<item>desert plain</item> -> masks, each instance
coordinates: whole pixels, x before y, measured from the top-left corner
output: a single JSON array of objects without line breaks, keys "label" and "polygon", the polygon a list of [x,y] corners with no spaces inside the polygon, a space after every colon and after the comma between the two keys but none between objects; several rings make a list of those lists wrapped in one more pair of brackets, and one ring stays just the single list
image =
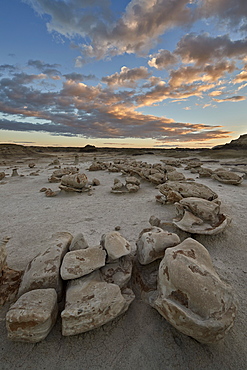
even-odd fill
[{"label": "desert plain", "polygon": [[[243,182],[236,186],[221,183],[211,178],[199,178],[198,174],[185,169],[185,161],[177,170],[189,178],[207,186],[218,194],[221,204],[221,211],[231,218],[231,223],[222,233],[215,235],[201,235],[193,234],[193,238],[205,246],[210,254],[215,269],[221,279],[231,285],[238,302],[238,309],[234,325],[222,340],[213,344],[202,344],[180,332],[172,326],[154,309],[142,300],[135,283],[133,289],[136,296],[126,313],[101,327],[82,334],[66,337],[62,336],[60,317],[45,340],[35,344],[10,341],[7,337],[5,317],[11,303],[6,303],[0,310],[0,366],[1,370],[14,369],[119,369],[143,369],[148,370],[171,369],[247,369],[247,322],[246,318],[247,296],[247,260],[246,256],[247,244],[247,159],[245,155],[222,155],[194,152],[171,153],[147,150],[133,153],[125,151],[62,152],[28,152],[18,153],[14,151],[0,157],[0,172],[4,172],[5,176],[0,182],[0,239],[9,239],[6,245],[8,267],[17,270],[24,270],[29,262],[39,253],[46,249],[49,238],[56,232],[69,232],[74,236],[79,233],[83,234],[90,246],[99,244],[102,235],[117,228],[134,250],[140,231],[150,226],[149,220],[152,215],[166,222],[170,231],[178,233],[182,240],[190,235],[171,226],[175,213],[175,205],[158,203],[154,197],[160,193],[155,185],[142,179],[139,191],[135,193],[113,194],[111,190],[115,177],[124,182],[124,175],[120,172],[110,172],[106,170],[94,171],[88,170],[93,160],[111,163],[117,160],[142,161],[152,164],[171,159],[198,159],[203,162],[203,167],[212,169],[221,168],[234,172],[244,177]],[[60,191],[58,183],[49,183],[48,179],[54,170],[53,159],[59,159],[62,168],[74,165],[75,156],[79,156],[77,166],[80,173],[85,173],[90,181],[97,177],[101,185],[93,186],[91,192],[79,193]],[[56,197],[47,197],[39,190],[44,187],[49,188],[58,193]],[[19,176],[11,176],[14,168],[18,171]],[[36,163],[33,168],[29,168],[29,163]]]}]

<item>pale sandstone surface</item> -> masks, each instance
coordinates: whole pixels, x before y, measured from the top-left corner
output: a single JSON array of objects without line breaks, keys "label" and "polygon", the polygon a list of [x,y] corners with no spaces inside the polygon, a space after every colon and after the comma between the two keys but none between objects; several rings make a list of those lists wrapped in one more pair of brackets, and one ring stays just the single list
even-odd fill
[{"label": "pale sandstone surface", "polygon": [[64,256],[60,271],[61,276],[63,280],[67,280],[79,278],[92,272],[104,266],[106,258],[106,252],[102,248],[98,247],[90,247],[90,248],[68,252]]},{"label": "pale sandstone surface", "polygon": [[130,244],[129,243],[120,233],[116,231],[113,231],[102,235],[100,243],[103,246],[107,253],[107,262],[112,262],[123,256],[130,254],[131,250]]},{"label": "pale sandstone surface", "polygon": [[25,270],[18,294],[19,298],[23,294],[34,289],[54,288],[58,295],[59,301],[62,297],[63,285],[60,275],[60,267],[64,256],[68,250],[72,239],[72,235],[67,232],[58,232],[53,235],[50,240],[48,248],[44,252],[39,254],[33,259],[29,262]]},{"label": "pale sandstone surface", "polygon": [[175,247],[168,249],[159,266],[158,283],[158,296],[152,303],[153,307],[175,327],[183,333],[190,336],[203,343],[212,343],[221,340],[232,326],[236,315],[237,307],[237,303],[231,287],[223,282],[217,274],[214,268],[209,254],[206,248],[192,238],[188,238]]},{"label": "pale sandstone surface", "polygon": [[166,249],[170,247],[174,247],[176,245],[180,243],[180,238],[174,233],[169,232],[162,229],[158,227],[150,227],[152,228],[145,229],[141,232],[138,239],[136,244],[137,246],[137,257],[139,262],[144,265],[148,264],[152,262],[157,259],[163,258]]},{"label": "pale sandstone surface", "polygon": [[[239,300],[239,306],[234,326],[220,343],[203,345],[173,328],[159,313],[137,297],[132,303],[126,313],[97,329],[78,335],[66,337],[61,336],[61,319],[59,319],[45,340],[36,344],[12,342],[7,339],[7,331],[5,325],[5,317],[8,306],[4,306],[0,311],[0,349],[1,369],[8,370],[16,368],[23,369],[53,369],[57,370],[78,369],[110,369],[123,370],[128,369],[163,370],[165,365],[168,369],[201,369],[205,370],[238,369],[245,369],[247,361],[246,346],[247,323],[246,318],[247,295],[246,278],[246,232],[247,186],[246,177],[238,187],[222,184],[210,178],[197,178],[199,174],[192,174],[180,166],[179,171],[201,183],[206,185],[219,195],[221,202],[221,212],[231,215],[232,221],[222,234],[211,236],[197,235],[196,239],[208,249],[218,275],[232,286]],[[28,176],[30,172],[26,163],[18,165],[18,172],[25,177],[11,177],[10,165],[0,165],[0,170],[6,173],[5,184],[1,186],[1,223],[0,228],[1,238],[8,236],[11,238],[7,245],[7,262],[12,269],[23,270],[31,259],[47,249],[47,242],[55,231],[68,231],[74,236],[82,231],[90,245],[97,245],[103,233],[112,231],[116,225],[121,225],[121,233],[132,246],[136,243],[140,231],[150,226],[148,222],[151,215],[156,215],[159,219],[171,222],[175,215],[175,208],[173,204],[163,205],[154,201],[158,191],[153,184],[141,180],[141,188],[137,193],[117,196],[109,193],[115,177],[125,181],[121,173],[96,172],[101,185],[94,190],[92,196],[88,197],[86,193],[80,194],[62,192],[56,197],[48,198],[38,191],[43,187],[51,187],[55,192],[58,188],[58,184],[50,184],[47,179],[55,169],[47,165],[52,162],[51,158],[35,159],[36,168],[40,170],[38,178]],[[94,153],[80,156],[80,173],[86,173],[90,180],[90,172],[86,172],[94,157]],[[75,155],[62,153],[59,157],[60,165],[65,166],[72,166]],[[141,155],[133,157],[137,160],[155,163],[164,158],[153,155]],[[104,161],[113,161],[115,154],[108,155],[96,153],[97,159]],[[204,166],[213,169],[219,167],[219,163],[204,162]],[[17,164],[13,160],[12,168]],[[231,167],[235,161],[231,159]]]},{"label": "pale sandstone surface", "polygon": [[56,321],[58,311],[57,300],[57,295],[55,289],[41,289],[33,290],[22,295],[10,308],[6,316],[6,323],[8,334],[8,338],[14,341],[19,341],[36,343],[46,338]]}]

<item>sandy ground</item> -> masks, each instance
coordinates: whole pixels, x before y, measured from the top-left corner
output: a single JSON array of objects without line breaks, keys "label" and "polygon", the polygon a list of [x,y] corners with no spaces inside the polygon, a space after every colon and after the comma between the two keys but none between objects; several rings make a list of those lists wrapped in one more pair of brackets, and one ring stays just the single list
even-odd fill
[{"label": "sandy ground", "polygon": [[[234,326],[221,342],[209,345],[201,344],[177,331],[156,311],[142,301],[138,295],[126,313],[105,326],[84,334],[68,337],[62,337],[60,319],[46,339],[40,343],[34,344],[12,342],[8,340],[5,325],[5,315],[9,305],[0,308],[0,369],[126,369],[239,369],[247,369],[247,322],[246,317],[247,295],[247,260],[246,256],[247,242],[247,178],[240,186],[224,185],[212,179],[196,179],[197,175],[180,168],[178,170],[204,184],[219,194],[219,198],[222,202],[221,210],[232,218],[232,223],[223,233],[215,236],[196,236],[195,238],[208,249],[216,269],[221,278],[231,284],[239,301],[239,307]],[[9,159],[0,165],[0,172],[4,170],[7,176],[0,183],[0,238],[10,237],[7,247],[9,268],[24,269],[29,261],[41,251],[46,250],[46,242],[53,233],[59,231],[67,231],[74,235],[82,232],[90,245],[98,245],[102,234],[120,226],[120,233],[134,246],[142,229],[150,226],[148,221],[151,214],[170,222],[175,215],[174,205],[161,205],[154,200],[159,191],[150,183],[142,181],[139,193],[119,195],[110,193],[114,178],[125,179],[120,173],[110,173],[106,171],[90,172],[86,170],[95,154],[80,155],[79,171],[86,173],[90,181],[94,178],[100,179],[101,185],[94,188],[92,195],[61,192],[57,197],[49,198],[39,191],[43,187],[49,187],[57,191],[59,184],[47,182],[54,168],[50,166],[51,158],[39,158]],[[154,155],[134,156],[130,159],[156,163],[163,157]],[[73,164],[73,154],[60,154],[62,167]],[[11,177],[12,169],[16,166],[21,177]],[[99,160],[110,161],[115,158],[97,154]],[[220,163],[205,163],[204,167],[218,168]],[[28,167],[28,162],[36,162],[36,166],[33,170]],[[38,169],[39,176],[29,176]],[[224,165],[225,169],[233,166]]]}]

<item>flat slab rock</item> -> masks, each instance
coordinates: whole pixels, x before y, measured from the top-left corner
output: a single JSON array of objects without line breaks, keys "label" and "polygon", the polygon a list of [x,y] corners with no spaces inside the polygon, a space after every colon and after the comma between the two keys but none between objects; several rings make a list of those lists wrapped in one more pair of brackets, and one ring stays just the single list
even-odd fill
[{"label": "flat slab rock", "polygon": [[106,256],[106,252],[99,245],[98,247],[92,247],[85,249],[77,250],[68,252],[64,257],[60,271],[63,280],[68,280],[72,279],[79,278],[92,272],[97,269],[102,268],[105,264]]},{"label": "flat slab rock", "polygon": [[96,280],[89,275],[90,278],[86,277],[70,281],[67,288],[65,310],[61,313],[62,321],[62,335],[67,336],[79,334],[101,326],[112,320],[126,311],[134,298],[133,292],[129,289],[127,290],[126,294],[122,294],[118,285]]},{"label": "flat slab rock", "polygon": [[148,264],[159,258],[163,258],[166,249],[170,247],[174,247],[176,245],[180,243],[180,239],[177,234],[166,231],[158,227],[151,227],[144,230],[140,233],[139,238],[136,244],[137,246],[137,257],[139,262],[144,265]]},{"label": "flat slab rock", "polygon": [[130,254],[131,250],[130,244],[128,242],[119,232],[115,231],[104,234],[101,238],[100,244],[105,248],[105,249],[107,253],[107,262],[112,262],[123,256]]},{"label": "flat slab rock", "polygon": [[49,242],[49,247],[43,252],[37,255],[27,266],[25,270],[23,278],[18,294],[19,298],[23,294],[29,291],[36,289],[54,288],[58,295],[58,300],[61,300],[62,296],[63,288],[63,284],[62,280],[60,276],[60,268],[62,260],[66,252],[67,252],[72,239],[72,235],[67,232],[61,232],[53,235]]},{"label": "flat slab rock", "polygon": [[107,264],[103,267],[100,270],[101,273],[103,278],[106,282],[115,284],[122,288],[127,285],[127,284],[131,278],[133,262],[133,257],[129,255],[121,257],[119,260],[115,261],[117,262]]},{"label": "flat slab rock", "polygon": [[164,257],[160,264],[158,278],[158,297],[151,303],[165,319],[177,329],[183,333],[194,338],[200,342],[205,343],[210,343],[220,341],[233,325],[234,320],[237,308],[234,296],[231,287],[223,282],[219,277],[214,269],[209,253],[203,245],[191,238],[188,238],[175,247],[167,249]]},{"label": "flat slab rock", "polygon": [[38,290],[33,290],[22,295],[10,308],[6,316],[6,323],[9,339],[14,341],[29,342],[36,343],[46,338],[56,321],[58,311],[57,302],[57,295],[55,289],[36,289]]}]

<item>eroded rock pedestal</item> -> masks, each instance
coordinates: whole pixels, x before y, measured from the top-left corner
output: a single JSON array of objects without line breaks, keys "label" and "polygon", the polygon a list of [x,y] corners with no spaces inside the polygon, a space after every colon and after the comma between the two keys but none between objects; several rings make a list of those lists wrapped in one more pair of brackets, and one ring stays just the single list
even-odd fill
[{"label": "eroded rock pedestal", "polygon": [[203,245],[193,239],[188,238],[175,247],[167,249],[164,257],[160,264],[158,278],[158,297],[152,302],[152,306],[167,320],[177,329],[183,333],[194,338],[203,343],[211,343],[222,339],[227,332],[232,327],[236,312],[236,302],[233,295],[231,287],[224,283],[219,277],[215,271],[209,254]]}]

